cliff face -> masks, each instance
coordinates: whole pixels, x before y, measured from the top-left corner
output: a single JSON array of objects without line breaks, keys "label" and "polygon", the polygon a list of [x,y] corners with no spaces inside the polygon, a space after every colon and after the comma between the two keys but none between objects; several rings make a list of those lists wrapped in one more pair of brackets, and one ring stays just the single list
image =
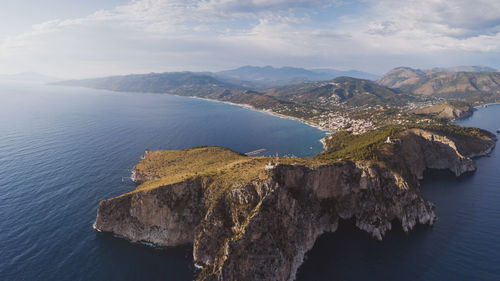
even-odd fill
[{"label": "cliff face", "polygon": [[339,219],[355,218],[356,225],[379,239],[392,227],[391,222],[395,219],[401,221],[406,231],[410,230],[416,223],[431,224],[435,221],[436,217],[433,211],[434,206],[421,197],[416,190],[406,189],[405,182],[389,171],[376,165],[357,164],[352,162],[346,162],[341,165],[323,166],[317,169],[309,169],[301,166],[283,165],[276,168],[274,178],[269,186],[273,187],[260,201],[255,201],[255,210],[244,229],[224,241],[213,259],[202,259],[198,257],[213,256],[213,251],[207,252],[199,245],[203,243],[210,243],[210,239],[202,239],[206,236],[213,236],[211,232],[201,228],[195,243],[194,254],[195,262],[205,267],[199,279],[216,280],[294,280],[296,271],[302,262],[305,254],[314,244],[316,238],[324,232],[337,230]]},{"label": "cliff face", "polygon": [[382,239],[395,221],[402,224],[404,230],[409,231],[418,223],[432,225],[435,221],[434,205],[422,197],[419,191],[418,182],[426,168],[451,170],[456,176],[476,169],[471,157],[491,151],[495,144],[494,138],[473,138],[474,144],[470,146],[469,139],[459,139],[419,129],[412,129],[401,132],[393,150],[401,156],[385,162],[359,161],[333,161],[329,164],[311,166],[299,163],[278,164],[274,169],[246,182],[236,182],[225,189],[213,189],[221,183],[211,174],[194,176],[180,182],[151,189],[137,190],[119,197],[102,201],[99,205],[95,228],[101,231],[112,232],[133,241],[146,241],[161,246],[173,246],[192,243],[195,263],[203,268],[198,280],[293,280],[306,252],[314,245],[316,238],[324,232],[336,230],[340,219],[354,219],[357,227],[370,233],[377,239]]},{"label": "cliff face", "polygon": [[192,244],[196,226],[200,223],[206,210],[203,207],[203,188],[207,183],[200,179],[195,179],[190,180],[141,192],[130,193],[114,198],[101,201],[98,208],[97,217],[94,227],[100,231],[111,232],[135,242],[149,242],[159,246],[175,246],[187,244]]}]

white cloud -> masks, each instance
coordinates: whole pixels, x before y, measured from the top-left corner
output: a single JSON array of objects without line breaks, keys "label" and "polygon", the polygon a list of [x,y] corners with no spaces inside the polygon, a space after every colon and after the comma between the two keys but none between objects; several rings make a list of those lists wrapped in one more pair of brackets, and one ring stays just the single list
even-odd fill
[{"label": "white cloud", "polygon": [[[265,64],[322,67],[332,66],[382,72],[393,66],[404,64],[408,65],[450,63],[456,59],[456,64],[472,62],[486,64],[500,52],[500,2],[480,0],[475,2],[454,0],[446,1],[431,0],[413,1],[380,0],[356,3],[356,8],[340,14],[334,13],[348,4],[341,1],[299,0],[244,0],[240,1],[218,0],[138,0],[111,10],[100,10],[86,17],[66,20],[54,20],[34,25],[31,31],[11,37],[0,43],[0,73],[33,70],[63,76],[97,76],[118,73],[187,70],[211,70],[232,67],[244,64]],[[330,16],[316,17],[321,12]],[[499,59],[493,62],[497,68],[500,63]]]},{"label": "white cloud", "polygon": [[424,30],[429,33],[459,38],[466,38],[484,35],[490,35],[497,34],[500,30],[500,1],[484,0],[477,0],[473,1],[463,0],[434,0],[412,1],[383,0],[376,2],[376,10],[379,15],[396,23],[398,29],[415,29]]}]

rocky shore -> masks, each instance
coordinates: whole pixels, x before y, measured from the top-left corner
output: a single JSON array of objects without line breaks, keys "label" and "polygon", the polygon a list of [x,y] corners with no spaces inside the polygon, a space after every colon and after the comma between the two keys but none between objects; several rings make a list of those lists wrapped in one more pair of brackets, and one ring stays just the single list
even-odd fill
[{"label": "rocky shore", "polygon": [[[231,163],[219,169],[184,177],[172,182],[161,182],[162,174],[151,169],[134,169],[134,179],[140,184],[135,191],[99,203],[95,227],[99,231],[110,232],[135,242],[149,242],[161,247],[192,244],[195,264],[203,268],[197,280],[293,280],[306,252],[311,249],[318,237],[323,233],[336,231],[340,219],[353,219],[357,227],[369,233],[377,239],[381,240],[394,223],[400,223],[407,233],[417,224],[431,225],[437,220],[432,203],[423,198],[419,190],[419,180],[426,169],[445,169],[457,176],[476,170],[475,162],[470,158],[485,155],[495,147],[496,136],[490,134],[479,136],[462,136],[446,135],[426,130],[413,128],[399,132],[390,152],[386,156],[385,161],[367,161],[338,159],[322,162],[289,159],[278,164],[272,170],[264,170],[260,159],[251,160],[255,176],[245,175],[244,180],[235,181],[221,180],[221,176],[241,167],[249,158],[235,155]],[[209,153],[221,153],[216,149],[198,149],[176,152],[176,157],[184,157],[182,153],[191,153],[200,159]],[[154,153],[147,153],[141,162],[147,167],[167,164],[159,163]],[[170,163],[181,160],[171,158],[166,162]]]}]

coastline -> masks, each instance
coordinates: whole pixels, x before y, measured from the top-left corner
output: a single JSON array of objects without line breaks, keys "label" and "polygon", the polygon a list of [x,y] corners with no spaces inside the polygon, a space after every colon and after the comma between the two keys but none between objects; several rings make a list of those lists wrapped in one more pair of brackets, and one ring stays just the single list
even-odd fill
[{"label": "coastline", "polygon": [[[324,152],[326,149],[326,142],[325,140],[328,135],[332,134],[332,131],[318,125],[299,118],[285,115],[268,110],[264,110],[258,109],[248,104],[240,104],[231,102],[205,98],[194,96],[181,96],[196,99],[220,103],[237,106],[252,110],[259,112],[264,113],[280,118],[293,120],[298,121],[304,124],[324,132],[325,136],[319,140],[322,144]],[[167,93],[165,94],[172,95]],[[175,95],[178,96],[180,95]]]},{"label": "coastline", "polygon": [[221,103],[238,106],[264,113],[275,116],[276,117],[298,121],[307,125],[311,127],[313,127],[322,131],[331,133],[331,131],[326,128],[322,127],[318,125],[299,118],[281,114],[268,110],[257,109],[251,105],[247,104],[240,104],[226,101],[222,101],[213,99],[204,98],[193,96],[183,96],[186,97],[203,100]]},{"label": "coastline", "polygon": [[475,106],[473,107],[476,109],[477,109],[489,106],[490,105],[500,105],[500,102],[497,102],[493,103],[488,103]]}]

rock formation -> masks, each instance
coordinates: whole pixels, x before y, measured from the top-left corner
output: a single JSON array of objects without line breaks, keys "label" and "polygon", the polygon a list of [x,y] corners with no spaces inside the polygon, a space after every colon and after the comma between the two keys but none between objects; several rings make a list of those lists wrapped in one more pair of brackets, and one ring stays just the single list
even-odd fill
[{"label": "rock formation", "polygon": [[466,118],[472,116],[475,109],[469,104],[465,103],[455,102],[447,102],[435,105],[418,109],[411,111],[411,113],[423,115],[429,115],[434,116],[439,119],[456,120]]},{"label": "rock formation", "polygon": [[[436,220],[434,205],[421,196],[418,182],[426,169],[448,169],[457,176],[475,170],[476,166],[471,158],[489,153],[495,145],[495,135],[477,137],[449,136],[423,129],[409,129],[398,133],[397,138],[385,161],[333,160],[326,162],[318,162],[295,159],[285,159],[272,170],[264,170],[266,159],[255,158],[250,169],[245,159],[252,158],[235,155],[230,164],[224,166],[226,170],[215,170],[205,173],[194,174],[174,183],[162,184],[154,174],[143,175],[144,171],[135,170],[135,179],[147,179],[146,184],[157,181],[156,185],[139,186],[135,191],[99,203],[95,227],[99,231],[111,232],[135,242],[144,241],[160,246],[172,246],[193,244],[193,255],[195,263],[203,268],[197,280],[293,280],[306,252],[313,246],[317,237],[326,232],[336,231],[340,219],[353,219],[357,227],[372,234],[377,239],[382,239],[385,233],[391,229],[393,223],[400,223],[405,231],[410,231],[417,223],[432,225]],[[184,152],[195,154],[198,160],[206,153],[219,153],[216,149],[200,148]],[[255,176],[245,175],[245,181],[226,181],[237,175],[244,176],[239,169]],[[143,161],[147,161],[154,153],[148,153]]]}]

